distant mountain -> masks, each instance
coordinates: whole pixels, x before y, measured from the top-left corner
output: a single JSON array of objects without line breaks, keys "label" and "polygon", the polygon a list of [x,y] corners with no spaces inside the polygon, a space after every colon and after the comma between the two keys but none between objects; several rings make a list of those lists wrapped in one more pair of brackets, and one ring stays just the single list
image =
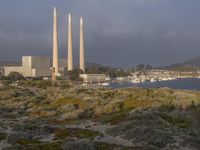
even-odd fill
[{"label": "distant mountain", "polygon": [[193,58],[188,60],[183,63],[183,64],[188,65],[196,66],[200,66],[200,56]]},{"label": "distant mountain", "polygon": [[7,66],[20,66],[21,64],[21,62],[7,61],[0,61],[0,67]]},{"label": "distant mountain", "polygon": [[167,66],[163,67],[159,67],[160,70],[160,68],[163,69],[171,70],[180,71],[196,71],[200,70],[200,56],[193,58],[186,61],[182,63],[174,64]]}]

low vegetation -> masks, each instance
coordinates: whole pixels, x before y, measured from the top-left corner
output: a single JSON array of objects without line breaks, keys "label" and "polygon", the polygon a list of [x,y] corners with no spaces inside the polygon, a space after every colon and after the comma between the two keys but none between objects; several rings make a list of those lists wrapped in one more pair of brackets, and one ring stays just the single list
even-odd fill
[{"label": "low vegetation", "polygon": [[[0,143],[5,142],[8,144],[6,149],[38,149],[36,150],[48,149],[52,150],[67,149],[79,150],[84,148],[93,150],[116,149],[181,149],[185,148],[194,150],[200,147],[200,91],[173,90],[168,88],[152,89],[134,88],[118,89],[114,90],[110,89],[87,89],[79,88],[66,84],[63,85],[59,83],[53,88],[50,81],[39,81],[23,80],[19,82],[19,86],[7,86],[1,87],[0,94]],[[118,142],[114,144],[108,140],[100,141],[107,136],[111,137],[118,141],[121,137],[126,144]],[[129,147],[126,142],[132,143],[132,147]]]},{"label": "low vegetation", "polygon": [[1,133],[0,131],[0,141],[5,140],[7,136],[7,134],[5,133]]},{"label": "low vegetation", "polygon": [[66,128],[64,129],[56,129],[53,133],[55,134],[55,138],[56,140],[59,139],[63,139],[67,137],[76,137],[81,139],[88,138],[94,138],[99,135],[101,134],[96,131],[93,131],[85,129],[70,128]]}]

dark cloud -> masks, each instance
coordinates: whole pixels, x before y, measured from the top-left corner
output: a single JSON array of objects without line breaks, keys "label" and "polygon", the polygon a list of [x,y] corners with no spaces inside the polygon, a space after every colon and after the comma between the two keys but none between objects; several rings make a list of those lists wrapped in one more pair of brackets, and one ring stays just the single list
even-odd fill
[{"label": "dark cloud", "polygon": [[73,14],[73,31],[75,59],[78,63],[79,36],[79,16],[84,16],[85,25],[86,47],[86,60],[89,62],[95,62],[107,65],[126,67],[133,66],[140,63],[146,63],[158,66],[179,62],[194,56],[200,55],[200,22],[198,14],[200,13],[199,7],[200,1],[176,0],[124,0],[36,0],[21,0],[17,1],[9,0],[1,0],[0,5],[0,60],[19,60],[22,55],[43,55],[52,56],[52,11],[54,6],[58,7],[59,13],[59,52],[62,57],[67,56],[67,13],[70,12]]}]

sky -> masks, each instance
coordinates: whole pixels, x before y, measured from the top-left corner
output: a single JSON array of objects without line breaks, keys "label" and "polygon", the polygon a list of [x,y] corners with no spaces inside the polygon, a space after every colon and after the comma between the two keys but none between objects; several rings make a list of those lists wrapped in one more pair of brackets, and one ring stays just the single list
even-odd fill
[{"label": "sky", "polygon": [[85,28],[85,56],[86,62],[90,62],[97,63],[108,66],[121,67],[132,67],[142,63],[154,66],[159,66],[182,62],[193,57],[200,56],[200,0],[0,0],[0,61],[20,61],[21,56],[28,55],[45,56],[52,57],[52,23],[53,7],[57,7],[58,11],[59,43],[59,56],[62,58],[67,58],[67,16],[70,11],[72,13],[73,29],[73,42],[74,60],[76,64],[79,62],[79,17],[83,15]]}]

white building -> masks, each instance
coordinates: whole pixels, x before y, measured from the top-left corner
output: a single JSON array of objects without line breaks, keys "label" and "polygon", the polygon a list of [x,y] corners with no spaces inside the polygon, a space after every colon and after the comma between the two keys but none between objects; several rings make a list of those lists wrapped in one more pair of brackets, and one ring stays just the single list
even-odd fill
[{"label": "white building", "polygon": [[4,75],[6,76],[12,72],[18,72],[25,76],[26,77],[38,77],[51,76],[51,71],[50,66],[51,68],[51,62],[50,58],[46,57],[38,56],[23,56],[22,59],[22,66],[10,66],[4,67]]},{"label": "white building", "polygon": [[83,79],[85,83],[100,83],[108,81],[107,80],[107,78],[105,74],[80,74],[79,77]]},{"label": "white building", "polygon": [[4,75],[7,76],[12,72],[17,72],[21,74],[23,74],[23,67],[21,66],[7,66],[9,67],[4,67]]},{"label": "white building", "polygon": [[38,56],[23,56],[22,59],[22,66],[23,70],[22,74],[26,77],[36,77],[51,76],[51,70],[50,68],[51,62],[50,58],[46,57]]}]

